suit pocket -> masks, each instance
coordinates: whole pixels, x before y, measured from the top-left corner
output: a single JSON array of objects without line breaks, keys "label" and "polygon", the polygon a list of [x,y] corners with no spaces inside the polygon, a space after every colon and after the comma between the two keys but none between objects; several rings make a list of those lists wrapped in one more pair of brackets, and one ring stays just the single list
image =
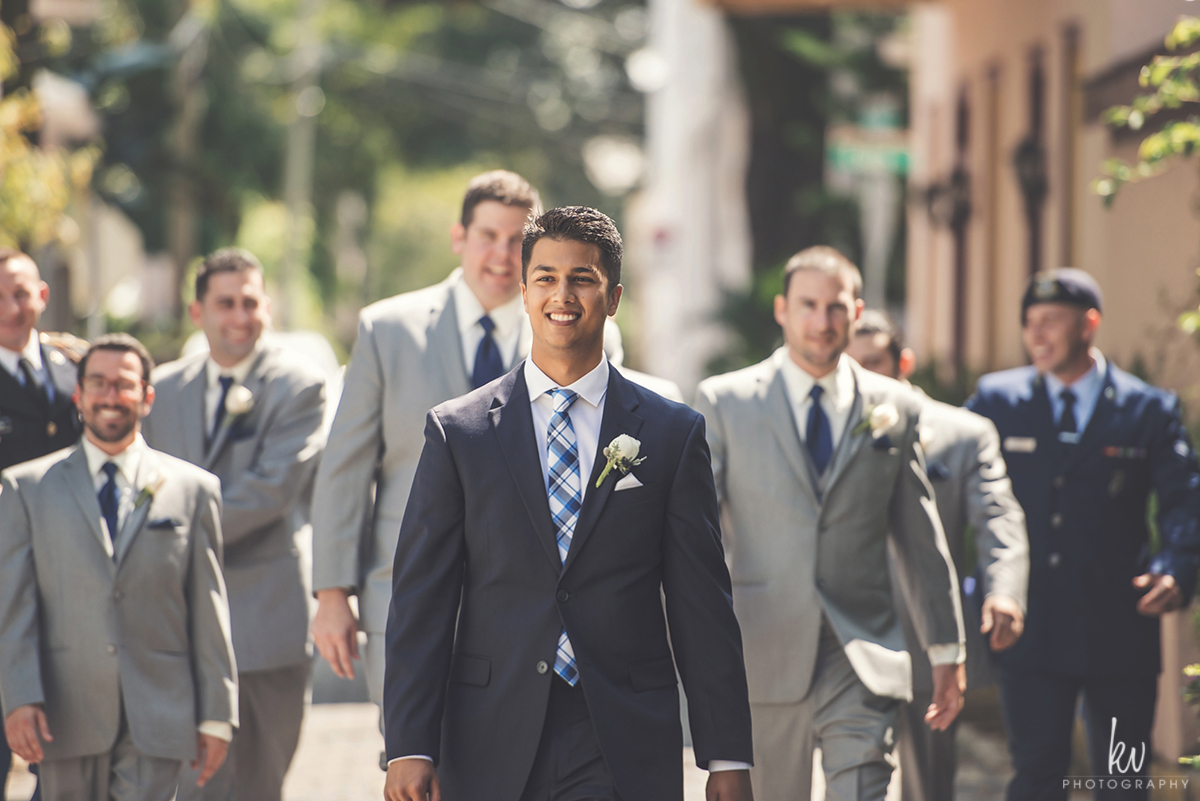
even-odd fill
[{"label": "suit pocket", "polygon": [[630,680],[634,690],[640,692],[659,688],[675,686],[677,682],[675,668],[672,657],[668,656],[659,659],[633,664],[629,667]]},{"label": "suit pocket", "polygon": [[454,654],[452,658],[450,677],[450,682],[482,687],[487,686],[490,680],[490,659],[462,654]]}]

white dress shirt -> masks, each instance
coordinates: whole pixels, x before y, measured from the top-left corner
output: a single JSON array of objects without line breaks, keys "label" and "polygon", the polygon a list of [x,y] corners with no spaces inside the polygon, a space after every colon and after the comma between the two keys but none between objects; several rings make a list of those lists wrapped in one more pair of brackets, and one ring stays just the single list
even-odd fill
[{"label": "white dress shirt", "polygon": [[[847,427],[857,391],[853,370],[849,363],[850,358],[843,353],[833,371],[817,379],[797,365],[789,356],[785,345],[775,352],[774,357],[782,372],[795,424],[801,443],[805,443],[808,415],[812,404],[811,391],[816,383],[824,389],[820,402],[830,424],[832,444],[834,452]],[[965,661],[965,650],[957,643],[943,643],[930,646],[927,651],[931,665],[959,664]]]},{"label": "white dress shirt", "polygon": [[[572,384],[563,388],[575,392],[578,396],[567,412],[575,432],[580,464],[581,485],[585,498],[589,489],[591,473],[599,446],[599,439],[609,376],[608,358],[603,357],[595,368]],[[534,427],[544,484],[548,489],[549,475],[547,445],[547,435],[555,403],[547,392],[560,386],[535,365],[532,356],[524,362],[524,375],[530,398]],[[749,764],[724,760],[711,760],[707,769],[711,772],[728,770],[749,769]],[[432,761],[427,755],[414,755],[390,759],[389,765],[399,759],[424,759]]]},{"label": "white dress shirt", "polygon": [[522,327],[525,323],[525,314],[522,297],[519,292],[513,299],[487,312],[460,275],[452,290],[460,339],[468,377],[473,374],[476,354],[485,333],[479,321],[486,313],[495,325],[492,335],[507,371],[515,365],[517,356],[516,351]]},{"label": "white dress shirt", "polygon": [[1094,411],[1105,381],[1107,370],[1107,360],[1097,348],[1091,348],[1090,353],[1093,363],[1088,371],[1069,385],[1050,373],[1045,374],[1045,382],[1055,424],[1059,425],[1065,405],[1060,395],[1064,389],[1070,389],[1075,393],[1074,413],[1076,424],[1076,437],[1082,435]]},{"label": "white dress shirt", "polygon": [[[142,457],[148,447],[140,432],[128,448],[116,455],[111,455],[103,451],[89,440],[86,435],[80,439],[97,494],[109,479],[102,467],[110,461],[118,467],[115,477],[118,491],[118,528],[123,527],[136,502],[135,486]],[[232,740],[232,725],[225,721],[202,721],[198,726],[199,732],[227,742]],[[110,559],[114,553],[114,536],[108,529],[107,523],[101,515],[101,528],[106,538],[104,545]]]},{"label": "white dress shirt", "polygon": [[206,436],[211,436],[215,434],[214,428],[217,411],[217,406],[220,401],[222,390],[219,379],[224,376],[231,376],[234,380],[232,386],[242,385],[262,347],[261,337],[253,351],[242,360],[232,367],[223,367],[216,363],[210,355],[206,362],[206,376],[207,386],[205,394],[205,408]]},{"label": "white dress shirt", "polygon": [[37,330],[31,330],[30,337],[24,348],[20,351],[12,351],[0,345],[0,365],[16,378],[19,384],[24,386],[26,378],[20,367],[21,358],[27,359],[48,393],[50,400],[54,399],[56,392],[52,379],[44,364],[41,353],[39,336]]}]

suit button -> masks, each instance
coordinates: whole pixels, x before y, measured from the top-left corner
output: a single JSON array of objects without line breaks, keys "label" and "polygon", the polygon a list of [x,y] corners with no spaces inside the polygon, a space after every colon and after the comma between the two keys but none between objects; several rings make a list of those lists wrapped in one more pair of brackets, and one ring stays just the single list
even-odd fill
[{"label": "suit button", "polygon": [[58,428],[55,422],[52,421],[47,423],[46,432],[48,437],[53,437],[57,434]]},{"label": "suit button", "polygon": [[539,674],[543,674],[547,673],[549,669],[549,664],[545,661],[539,661],[536,666],[536,669]]},{"label": "suit button", "polygon": [[1052,527],[1056,528],[1060,528],[1063,523],[1063,515],[1060,513],[1056,513],[1051,516],[1050,522]]},{"label": "suit button", "polygon": [[115,590],[113,594],[114,600],[120,601],[124,597],[122,592],[119,590]]},{"label": "suit button", "polygon": [[116,646],[110,644],[107,648],[108,653],[111,654],[116,654],[117,650]]},{"label": "suit button", "polygon": [[1053,486],[1058,489],[1062,489],[1065,485],[1066,481],[1066,477],[1063,475],[1059,475],[1054,478],[1053,482]]},{"label": "suit button", "polygon": [[1048,558],[1048,563],[1051,568],[1056,568],[1060,564],[1061,560],[1061,555],[1056,552],[1050,554]]},{"label": "suit button", "polygon": [[557,599],[561,602],[567,602],[571,597],[569,593],[565,590],[559,590],[557,594]]}]

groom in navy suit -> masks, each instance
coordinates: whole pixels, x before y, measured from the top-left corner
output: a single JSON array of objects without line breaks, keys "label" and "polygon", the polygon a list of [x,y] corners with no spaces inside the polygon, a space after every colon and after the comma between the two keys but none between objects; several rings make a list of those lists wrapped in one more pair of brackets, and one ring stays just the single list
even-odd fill
[{"label": "groom in navy suit", "polygon": [[[611,219],[591,208],[569,207],[549,211],[526,225],[522,256],[522,293],[534,335],[530,359],[490,385],[433,409],[426,419],[426,441],[399,536],[388,625],[384,697],[389,801],[682,801],[682,743],[675,667],[687,692],[696,762],[709,770],[708,801],[749,801],[750,718],[740,632],[733,610],[702,416],[627,381],[603,357],[603,329],[620,302],[621,239]],[[607,448],[622,434],[621,463],[608,471],[615,448]]]}]

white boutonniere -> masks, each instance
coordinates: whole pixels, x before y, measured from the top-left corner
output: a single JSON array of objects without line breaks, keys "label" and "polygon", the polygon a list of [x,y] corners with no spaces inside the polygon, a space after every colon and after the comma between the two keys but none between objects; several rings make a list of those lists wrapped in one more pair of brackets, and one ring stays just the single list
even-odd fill
[{"label": "white boutonniere", "polygon": [[617,469],[620,473],[625,474],[634,466],[638,465],[645,461],[646,457],[637,458],[640,451],[640,441],[626,434],[621,434],[612,440],[609,446],[603,449],[603,454],[606,458],[606,465],[595,485],[598,489],[612,470]]},{"label": "white boutonniere", "polygon": [[870,429],[873,439],[877,440],[886,435],[900,420],[900,416],[895,406],[889,403],[882,403],[874,406],[867,410],[862,420],[854,430],[854,435]]},{"label": "white boutonniere", "polygon": [[254,397],[250,390],[242,385],[237,385],[230,388],[225,401],[225,408],[229,420],[245,415],[254,407]]},{"label": "white boutonniere", "polygon": [[159,472],[156,472],[145,485],[135,500],[135,509],[140,507],[149,500],[152,500],[158,491],[166,481],[166,476]]}]

